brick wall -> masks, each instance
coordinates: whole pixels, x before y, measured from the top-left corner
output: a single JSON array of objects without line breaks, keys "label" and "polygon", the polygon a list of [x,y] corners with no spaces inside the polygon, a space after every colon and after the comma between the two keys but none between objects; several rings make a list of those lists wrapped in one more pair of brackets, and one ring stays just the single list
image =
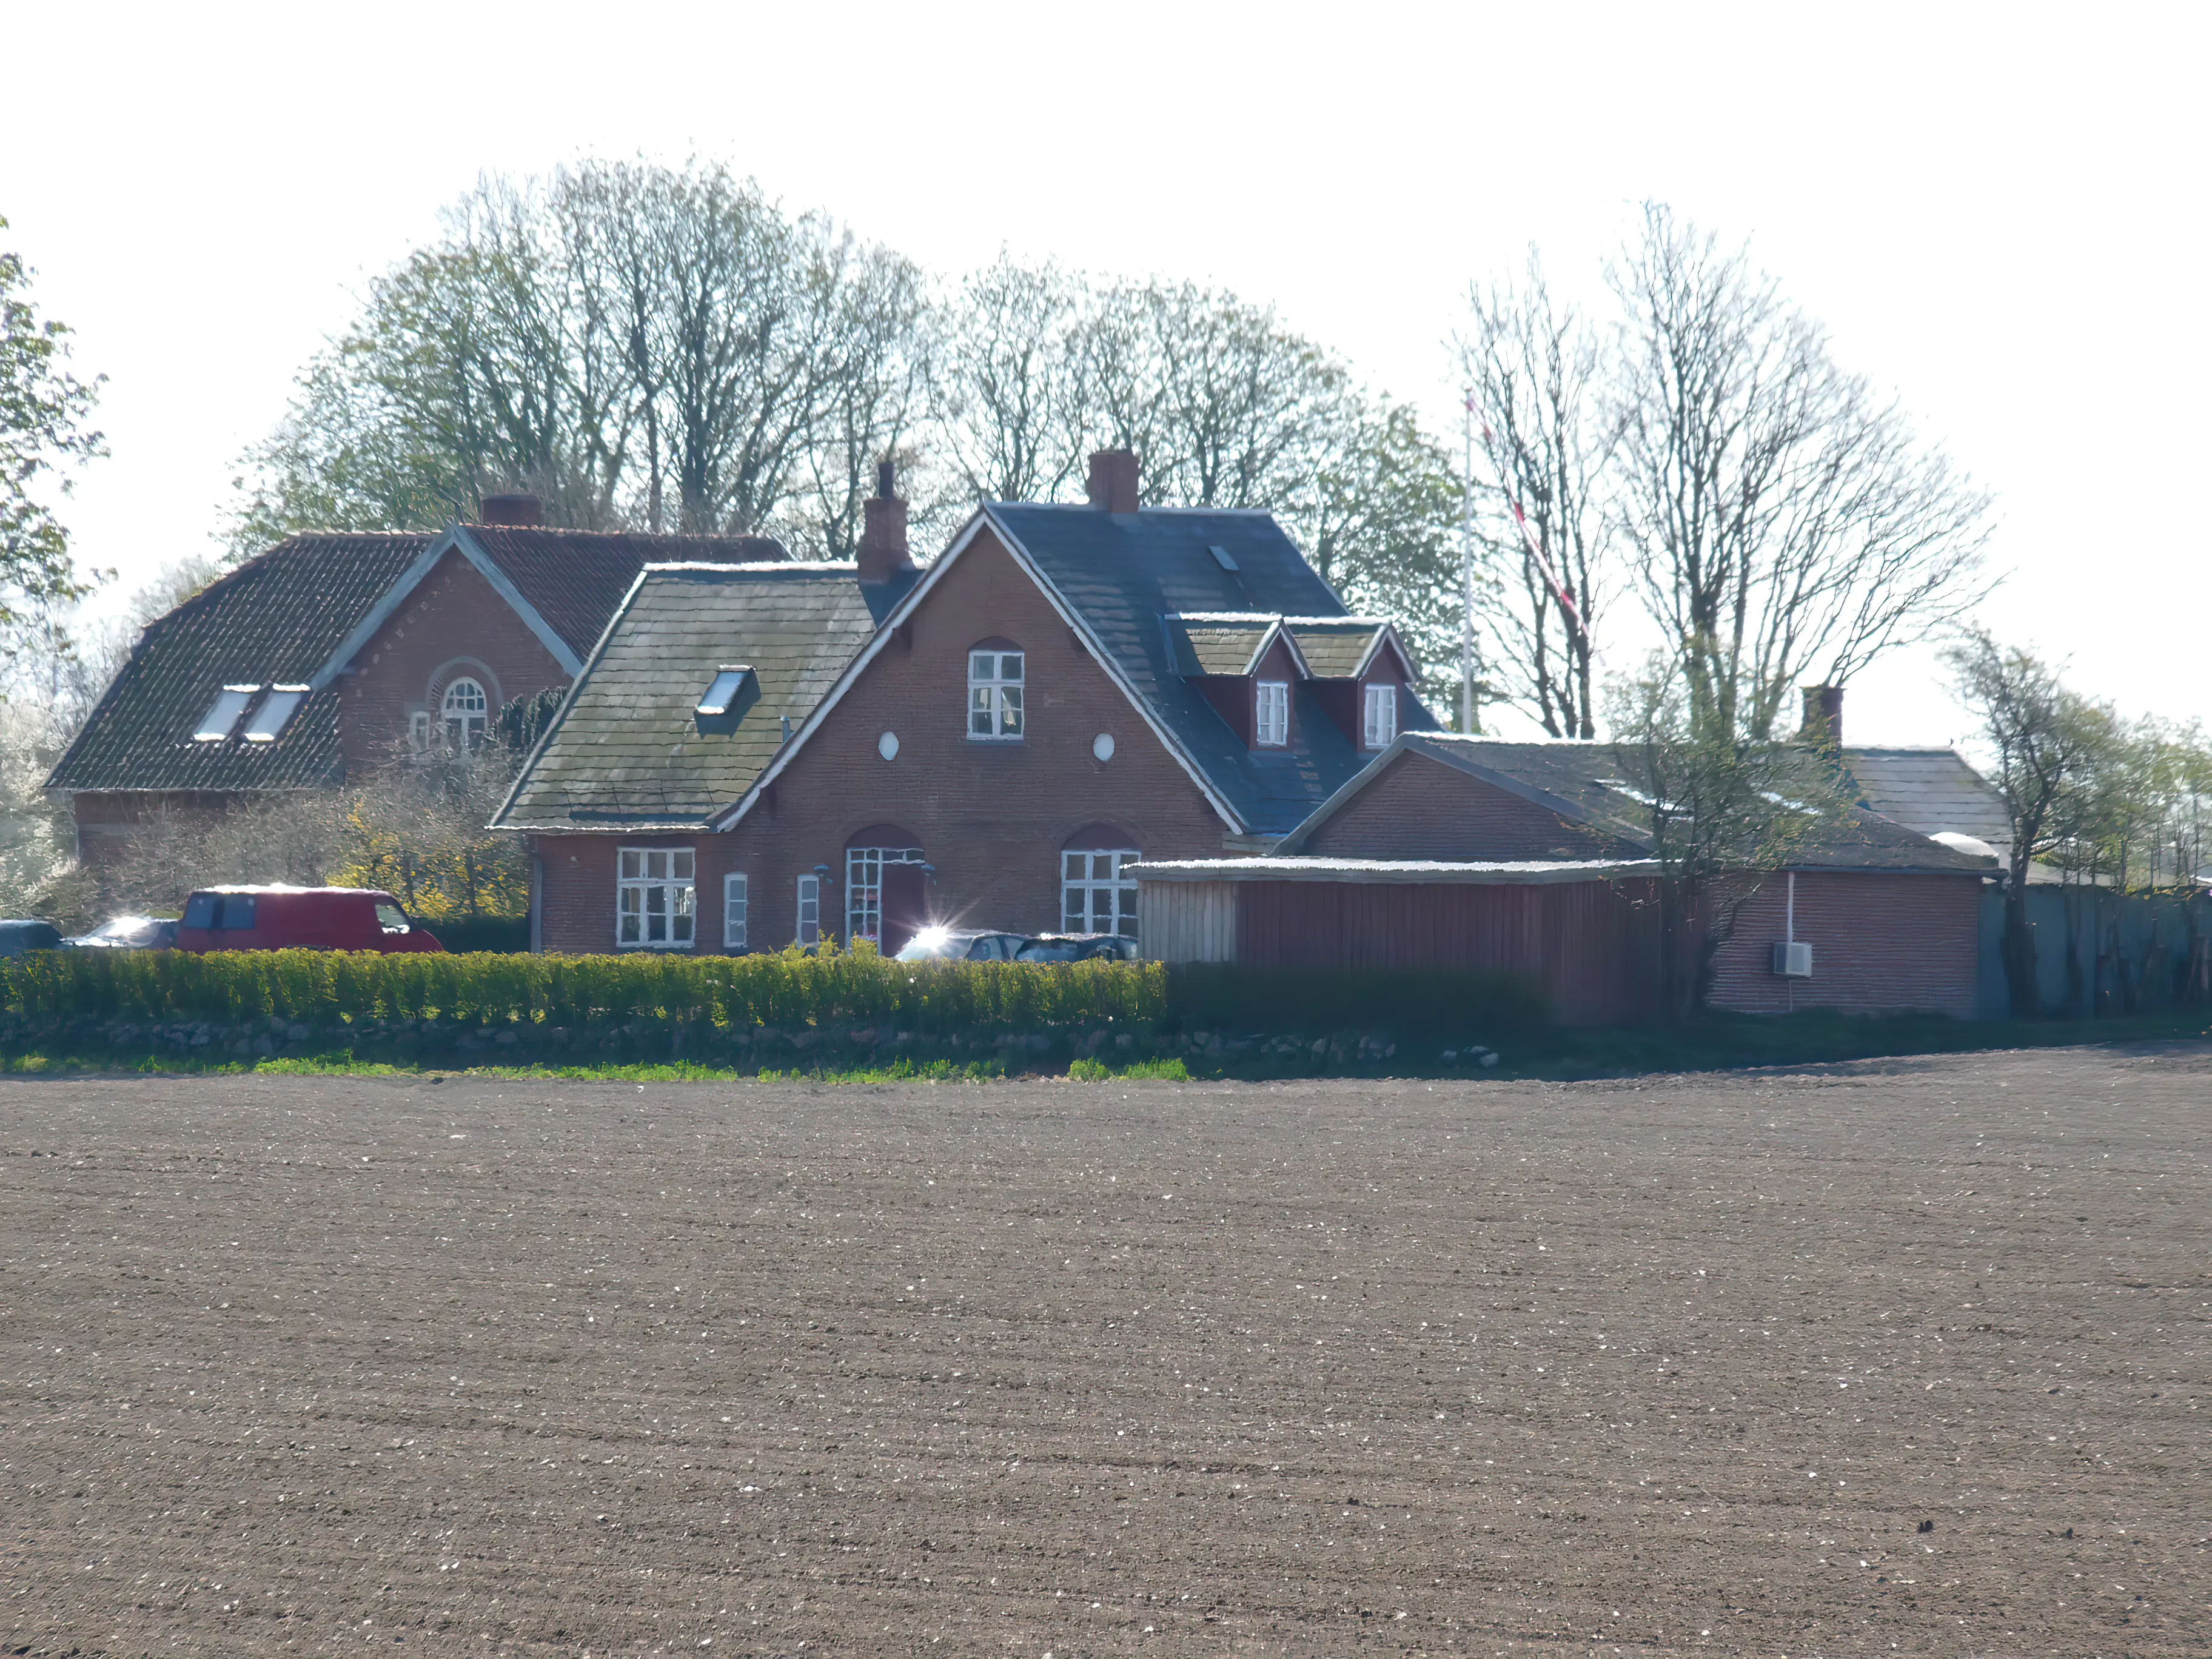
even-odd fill
[{"label": "brick wall", "polygon": [[410,714],[422,709],[437,718],[446,686],[464,673],[483,684],[494,714],[501,703],[568,682],[566,671],[517,614],[461,554],[450,550],[358,655],[353,672],[342,677],[341,743],[349,775],[387,758],[394,742],[407,738]]},{"label": "brick wall", "polygon": [[[748,875],[751,948],[778,949],[795,937],[797,877],[826,864],[824,925],[843,938],[844,849],[871,826],[896,825],[935,868],[929,901],[936,918],[957,925],[1052,932],[1060,925],[1060,851],[1071,837],[1102,823],[1125,832],[1125,845],[1158,858],[1219,855],[1225,827],[1188,776],[1003,548],[985,531],[962,555],[909,623],[892,638],[748,818],[726,835],[696,836],[702,950],[720,949],[722,876],[736,869]],[[605,951],[614,937],[616,846],[668,843],[665,837],[592,835],[539,837],[544,877],[543,946],[550,951]],[[973,742],[966,737],[966,655],[972,644],[1000,638],[1025,652],[1025,729],[1021,743]],[[1103,731],[1116,740],[1111,761],[1093,759],[1092,739]],[[882,760],[877,744],[886,730],[900,739],[896,760]]]},{"label": "brick wall", "polygon": [[1407,751],[1312,836],[1300,851],[1316,856],[1464,860],[1622,858],[1644,857],[1642,851],[1417,752]]},{"label": "brick wall", "polygon": [[1929,1011],[1971,1018],[1975,1012],[1979,876],[1801,872],[1796,878],[1794,937],[1812,945],[1812,978],[1786,981],[1771,971],[1771,946],[1784,939],[1789,878],[1778,874],[1766,878],[1738,910],[1730,939],[1717,955],[1711,1006],[1741,1012],[1771,1013],[1818,1007],[1858,1012]]}]

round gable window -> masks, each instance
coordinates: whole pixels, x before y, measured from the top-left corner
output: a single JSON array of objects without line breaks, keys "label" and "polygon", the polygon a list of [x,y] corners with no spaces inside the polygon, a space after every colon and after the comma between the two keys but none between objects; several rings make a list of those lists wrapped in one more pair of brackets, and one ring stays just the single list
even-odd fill
[{"label": "round gable window", "polygon": [[1110,732],[1100,732],[1094,737],[1091,750],[1096,760],[1102,763],[1110,762],[1115,751],[1115,739]]},{"label": "round gable window", "polygon": [[899,751],[900,741],[895,732],[886,730],[879,737],[877,746],[878,751],[882,759],[887,762],[895,760]]}]

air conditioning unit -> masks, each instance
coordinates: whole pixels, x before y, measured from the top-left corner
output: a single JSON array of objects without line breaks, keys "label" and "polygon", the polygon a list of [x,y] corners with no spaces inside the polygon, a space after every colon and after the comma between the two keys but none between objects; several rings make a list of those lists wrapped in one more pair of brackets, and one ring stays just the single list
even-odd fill
[{"label": "air conditioning unit", "polygon": [[1775,942],[1771,947],[1771,971],[1777,975],[1790,978],[1810,978],[1813,973],[1811,946],[1808,942]]}]

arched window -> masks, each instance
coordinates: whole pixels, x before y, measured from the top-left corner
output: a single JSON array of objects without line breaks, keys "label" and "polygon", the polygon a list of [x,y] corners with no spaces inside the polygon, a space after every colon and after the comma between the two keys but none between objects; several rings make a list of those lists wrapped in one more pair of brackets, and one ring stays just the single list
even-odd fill
[{"label": "arched window", "polygon": [[460,750],[471,750],[481,744],[487,730],[489,714],[489,700],[483,684],[473,678],[460,676],[450,682],[444,694],[441,714],[449,745]]},{"label": "arched window", "polygon": [[878,824],[858,832],[848,843],[846,852],[846,912],[848,944],[864,939],[880,943],[883,936],[884,868],[887,865],[924,863],[925,855],[914,836],[894,824]]},{"label": "arched window", "polygon": [[1138,935],[1138,886],[1134,878],[1124,875],[1125,866],[1139,863],[1142,854],[1127,843],[1133,838],[1111,824],[1095,824],[1070,837],[1060,853],[1061,930],[1072,933],[1115,934],[1133,939]]}]

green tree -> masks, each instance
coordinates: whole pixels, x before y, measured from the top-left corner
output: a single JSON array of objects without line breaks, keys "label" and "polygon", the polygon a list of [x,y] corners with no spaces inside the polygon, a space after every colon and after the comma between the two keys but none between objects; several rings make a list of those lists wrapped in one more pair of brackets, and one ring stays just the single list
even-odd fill
[{"label": "green tree", "polygon": [[52,641],[54,623],[61,612],[91,592],[98,579],[80,571],[70,551],[68,534],[43,492],[69,494],[75,480],[64,469],[106,453],[102,434],[87,424],[104,376],[82,381],[68,368],[70,331],[64,324],[40,315],[28,295],[31,272],[16,252],[0,249],[0,655],[15,656],[35,636]]}]

